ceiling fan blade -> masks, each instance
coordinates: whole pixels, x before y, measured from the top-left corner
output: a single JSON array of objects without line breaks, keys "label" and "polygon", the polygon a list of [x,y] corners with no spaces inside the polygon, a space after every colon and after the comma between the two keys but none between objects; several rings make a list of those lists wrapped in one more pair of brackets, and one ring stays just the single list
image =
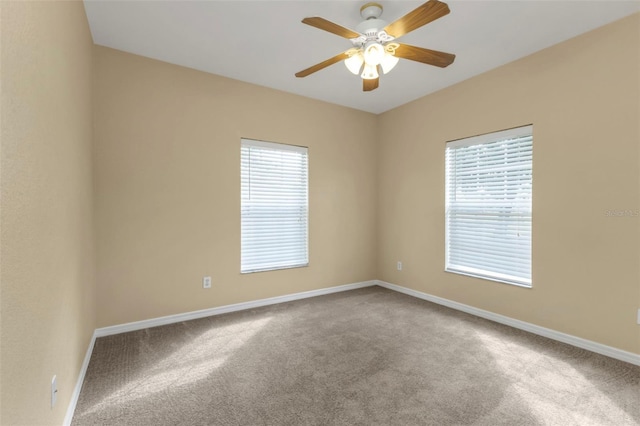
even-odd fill
[{"label": "ceiling fan blade", "polygon": [[395,49],[395,56],[398,57],[427,64],[443,68],[453,63],[456,55],[448,53],[403,44],[399,44],[399,47]]},{"label": "ceiling fan blade", "polygon": [[386,33],[396,38],[398,38],[414,30],[443,16],[447,15],[450,11],[447,4],[436,0],[429,0],[429,1],[420,6],[387,26],[384,29]]},{"label": "ceiling fan blade", "polygon": [[379,78],[374,78],[376,79],[363,79],[363,91],[371,91],[376,89],[379,85]]},{"label": "ceiling fan blade", "polygon": [[341,26],[325,19],[320,17],[310,17],[302,19],[302,23],[303,23],[334,34],[349,39],[355,38],[360,36],[360,34],[356,32]]},{"label": "ceiling fan blade", "polygon": [[305,77],[309,75],[325,68],[331,65],[346,59],[350,56],[345,52],[343,52],[331,58],[310,67],[295,74],[295,76],[300,78]]}]

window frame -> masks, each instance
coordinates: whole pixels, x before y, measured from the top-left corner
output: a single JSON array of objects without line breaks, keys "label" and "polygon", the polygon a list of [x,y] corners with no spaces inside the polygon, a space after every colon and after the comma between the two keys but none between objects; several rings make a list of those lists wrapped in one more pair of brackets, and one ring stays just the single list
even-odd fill
[{"label": "window frame", "polygon": [[[240,160],[240,199],[240,242],[241,246],[240,255],[240,273],[245,274],[307,267],[309,263],[309,168],[308,147],[252,139],[242,137],[241,141]],[[275,256],[270,266],[264,266],[268,262],[263,262],[263,266],[257,266],[253,263],[245,262],[245,246],[249,238],[246,234],[245,219],[249,216],[245,216],[245,208],[256,208],[256,204],[245,203],[245,191],[249,191],[249,198],[251,194],[251,162],[250,153],[246,170],[245,161],[245,148],[254,148],[283,153],[297,153],[301,154],[300,160],[294,160],[305,167],[304,171],[299,174],[291,174],[285,179],[302,179],[303,185],[297,184],[296,188],[290,193],[293,198],[302,195],[303,200],[295,199],[293,209],[302,207],[302,203],[296,206],[296,202],[303,201],[304,223],[302,230],[298,229],[302,238],[291,246],[301,246],[305,248],[299,251],[302,261],[291,262],[287,264],[281,262],[277,265],[278,261]],[[280,235],[269,237],[269,242],[275,243],[282,240]],[[249,173],[249,187],[245,187],[245,173]],[[268,202],[278,205],[278,200],[274,199]],[[264,218],[273,220],[278,218],[264,216]],[[262,207],[269,205],[262,202]],[[290,163],[279,163],[279,166]],[[289,220],[288,225],[294,222]],[[258,192],[255,194],[265,195]],[[282,217],[279,222],[282,223]]]},{"label": "window frame", "polygon": [[[532,288],[533,284],[532,269],[532,236],[531,232],[533,225],[533,124],[523,126],[446,142],[445,151],[445,272],[453,273],[517,286],[525,288]],[[450,156],[452,151],[459,148],[497,143],[520,139],[522,138],[530,138],[530,146],[528,156],[529,189],[528,224],[528,245],[529,249],[528,256],[528,277],[521,277],[478,269],[471,266],[453,265],[450,260],[451,248],[450,228],[451,224],[451,181],[454,177],[450,168]],[[509,180],[508,185],[518,180]],[[474,237],[470,237],[472,242],[477,242]],[[496,209],[497,204],[489,204]],[[496,223],[508,223],[510,222],[496,221]],[[509,208],[516,206],[516,201]],[[459,178],[459,173],[455,177]],[[521,155],[517,158],[526,156]]]}]

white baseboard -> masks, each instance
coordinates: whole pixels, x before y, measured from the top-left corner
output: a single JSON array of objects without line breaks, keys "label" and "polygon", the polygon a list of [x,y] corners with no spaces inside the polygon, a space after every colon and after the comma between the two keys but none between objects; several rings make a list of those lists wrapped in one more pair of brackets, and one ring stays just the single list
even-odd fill
[{"label": "white baseboard", "polygon": [[156,318],[96,329],[89,344],[67,411],[64,421],[64,426],[70,426],[95,342],[96,338],[111,335],[216,315],[308,298],[377,285],[392,290],[454,309],[539,335],[626,362],[640,366],[640,355],[618,349],[522,321],[480,309],[471,306],[379,280],[361,282],[297,293],[218,307]]},{"label": "white baseboard", "polygon": [[270,305],[292,301],[340,292],[376,285],[376,281],[372,280],[309,291],[246,302],[178,314],[166,316],[101,328],[95,329],[95,336],[100,337],[169,324],[201,318]]},{"label": "white baseboard", "polygon": [[94,331],[84,358],[79,375],[74,388],[69,405],[68,405],[63,425],[66,426],[70,426],[72,421],[75,410],[86,373],[92,353],[95,344],[96,336],[95,330]]},{"label": "white baseboard", "polygon": [[443,298],[382,281],[376,280],[375,283],[379,286],[415,297],[490,320],[545,337],[571,345],[626,362],[640,366],[640,355],[567,334],[543,327],[484,310]]}]

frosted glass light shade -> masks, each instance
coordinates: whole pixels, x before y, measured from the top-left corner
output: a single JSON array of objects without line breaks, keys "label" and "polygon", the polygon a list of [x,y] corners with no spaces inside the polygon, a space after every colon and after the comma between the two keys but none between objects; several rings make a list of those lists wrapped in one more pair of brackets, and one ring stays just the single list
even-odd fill
[{"label": "frosted glass light shade", "polygon": [[379,77],[378,71],[377,70],[377,66],[368,64],[365,63],[364,69],[361,75],[362,79],[375,79]]},{"label": "frosted glass light shade", "polygon": [[364,60],[362,53],[358,52],[345,60],[344,62],[349,71],[357,76],[359,74],[363,64]]},{"label": "frosted glass light shade", "polygon": [[371,65],[376,65],[380,64],[385,54],[385,50],[383,46],[376,42],[374,42],[368,45],[367,45],[364,51],[364,60],[366,64]]},{"label": "frosted glass light shade", "polygon": [[386,74],[390,72],[395,66],[398,62],[399,58],[395,56],[388,52],[385,52],[385,54],[380,64],[382,68],[383,73]]}]

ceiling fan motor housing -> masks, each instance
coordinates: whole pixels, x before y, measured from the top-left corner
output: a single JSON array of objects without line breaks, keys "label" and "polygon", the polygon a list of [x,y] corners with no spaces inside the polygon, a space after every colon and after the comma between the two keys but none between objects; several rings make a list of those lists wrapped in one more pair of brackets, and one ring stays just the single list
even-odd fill
[{"label": "ceiling fan motor housing", "polygon": [[375,35],[384,28],[388,24],[384,20],[375,18],[367,20],[362,22],[355,27],[356,31],[360,33],[368,36]]},{"label": "ceiling fan motor housing", "polygon": [[365,20],[356,26],[355,30],[364,36],[352,39],[353,44],[358,47],[361,47],[368,43],[373,42],[384,43],[394,39],[382,30],[387,26],[387,22],[378,18],[381,16],[383,9],[380,4],[371,2],[362,6],[360,10],[360,15]]}]

